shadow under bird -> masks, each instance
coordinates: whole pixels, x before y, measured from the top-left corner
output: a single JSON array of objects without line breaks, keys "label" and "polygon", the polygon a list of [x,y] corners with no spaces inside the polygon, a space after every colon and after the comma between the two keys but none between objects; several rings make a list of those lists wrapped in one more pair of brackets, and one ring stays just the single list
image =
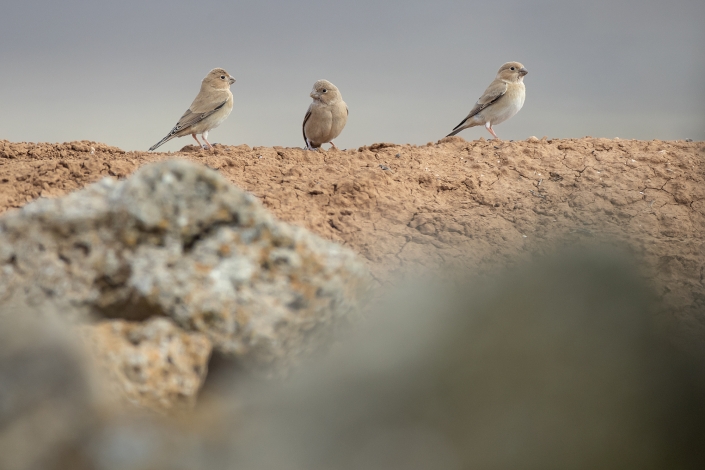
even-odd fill
[{"label": "shadow under bird", "polygon": [[495,139],[499,139],[491,126],[502,123],[517,114],[524,104],[525,98],[525,86],[523,82],[524,76],[529,72],[520,62],[507,62],[501,66],[494,80],[485,91],[465,119],[452,130],[447,136],[452,136],[467,128],[484,125]]},{"label": "shadow under bird", "polygon": [[348,116],[348,108],[336,86],[326,80],[318,80],[314,85],[310,95],[313,100],[305,116],[302,126],[306,149],[313,150],[320,148],[323,143],[330,143],[333,149],[338,149],[332,141],[342,132],[346,124]]},{"label": "shadow under bird", "polygon": [[207,148],[212,149],[213,147],[207,139],[209,131],[222,124],[232,111],[233,107],[233,96],[229,88],[236,80],[222,68],[215,68],[202,80],[201,89],[192,103],[169,134],[148,150],[153,151],[163,144],[176,137],[182,137],[190,134],[196,141],[200,148],[204,147],[195,135],[201,134]]}]

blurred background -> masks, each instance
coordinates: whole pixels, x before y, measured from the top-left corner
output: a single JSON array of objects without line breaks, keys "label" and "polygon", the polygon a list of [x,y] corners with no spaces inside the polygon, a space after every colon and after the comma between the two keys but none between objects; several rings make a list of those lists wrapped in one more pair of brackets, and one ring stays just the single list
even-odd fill
[{"label": "blurred background", "polygon": [[[167,134],[197,94],[201,80],[212,67],[223,67],[236,77],[232,117],[211,134],[211,141],[230,145],[302,146],[301,122],[311,100],[308,95],[315,80],[325,77],[339,87],[350,109],[348,126],[336,142],[343,149],[381,141],[420,144],[440,139],[462,120],[493,78],[501,63],[515,59],[528,67],[526,104],[517,116],[497,128],[502,139],[523,139],[529,136],[570,137],[592,136],[649,139],[705,139],[705,57],[700,50],[705,42],[705,3],[701,0],[519,1],[470,2],[457,0],[417,1],[295,1],[154,0],[148,1],[29,0],[4,4],[0,23],[0,110],[0,140],[59,142],[84,139],[103,142],[129,150],[145,150]],[[484,129],[474,128],[459,134],[469,140],[490,136]],[[193,139],[176,139],[161,148],[176,151]]]},{"label": "blurred background", "polygon": [[208,381],[195,409],[172,408],[169,417],[136,407],[105,407],[106,395],[95,394],[86,354],[74,332],[60,327],[29,307],[13,312],[0,303],[0,467],[4,470],[274,470],[402,470],[519,469],[700,470],[705,468],[705,394],[702,356],[690,356],[672,345],[665,322],[654,321],[658,304],[656,293],[638,278],[639,267],[615,250],[564,252],[482,279],[470,270],[449,283],[432,276],[396,290],[370,312],[369,320],[342,338],[320,357],[309,358],[285,378],[263,378],[239,368],[209,365]]}]

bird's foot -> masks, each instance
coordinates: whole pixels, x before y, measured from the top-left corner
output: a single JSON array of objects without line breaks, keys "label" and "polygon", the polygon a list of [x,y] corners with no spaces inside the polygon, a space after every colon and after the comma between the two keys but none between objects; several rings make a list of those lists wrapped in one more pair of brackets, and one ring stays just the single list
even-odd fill
[{"label": "bird's foot", "polygon": [[488,122],[485,126],[486,128],[492,135],[496,140],[500,140],[492,128],[490,123]]},{"label": "bird's foot", "polygon": [[195,133],[194,133],[190,135],[192,135],[192,136],[195,140],[196,141],[199,148],[203,148],[203,144],[199,141]]}]

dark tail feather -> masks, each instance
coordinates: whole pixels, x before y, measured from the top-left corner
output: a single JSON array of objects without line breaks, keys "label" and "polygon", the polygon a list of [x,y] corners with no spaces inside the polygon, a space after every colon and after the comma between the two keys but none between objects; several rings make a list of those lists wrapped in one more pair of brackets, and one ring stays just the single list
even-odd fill
[{"label": "dark tail feather", "polygon": [[454,130],[453,128],[453,132],[452,132],[445,137],[449,137],[456,134],[461,131],[466,129],[464,127],[460,127],[461,124],[466,121],[462,121]]},{"label": "dark tail feather", "polygon": [[446,137],[453,136],[455,135],[466,128],[467,127],[463,127],[467,120],[467,118],[466,118],[453,128],[452,132],[447,135]]},{"label": "dark tail feather", "polygon": [[151,147],[150,147],[149,151],[153,151],[163,144],[172,139],[172,138],[176,136],[174,134],[170,134],[168,135],[156,144]]}]

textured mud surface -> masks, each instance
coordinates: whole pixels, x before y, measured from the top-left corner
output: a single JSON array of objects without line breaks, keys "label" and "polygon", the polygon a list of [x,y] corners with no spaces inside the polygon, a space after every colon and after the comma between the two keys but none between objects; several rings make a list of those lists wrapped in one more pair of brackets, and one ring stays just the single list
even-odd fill
[{"label": "textured mud surface", "polygon": [[106,176],[125,177],[144,163],[171,158],[182,158],[206,164],[242,188],[254,194],[279,218],[305,227],[328,239],[344,243],[368,260],[371,271],[381,284],[392,281],[400,271],[433,268],[451,262],[487,271],[507,261],[551,251],[557,242],[568,244],[608,240],[628,246],[647,267],[647,275],[655,281],[668,306],[684,318],[691,327],[705,330],[705,320],[695,318],[694,312],[705,303],[705,142],[645,141],[589,138],[556,140],[534,139],[518,142],[467,141],[457,136],[421,147],[383,143],[344,151],[307,152],[297,148],[219,147],[211,153],[188,146],[177,153],[126,152],[94,142],[39,144],[0,142],[0,211],[19,207],[36,198],[58,196]]}]

